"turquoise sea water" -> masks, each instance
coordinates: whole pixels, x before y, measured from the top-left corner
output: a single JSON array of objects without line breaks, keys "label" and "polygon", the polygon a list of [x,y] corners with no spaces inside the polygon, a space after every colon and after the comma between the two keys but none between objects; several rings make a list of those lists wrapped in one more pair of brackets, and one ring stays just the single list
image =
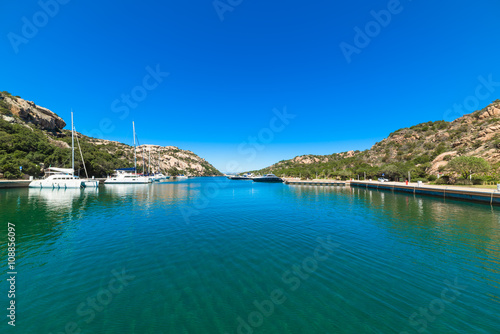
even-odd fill
[{"label": "turquoise sea water", "polygon": [[[500,333],[500,208],[487,205],[361,189],[265,184],[248,181],[228,181],[222,178],[197,178],[181,182],[149,185],[117,185],[100,187],[99,191],[60,191],[29,189],[0,190],[0,210],[2,259],[0,296],[2,315],[0,333],[329,333]],[[7,326],[7,222],[15,223],[17,240],[16,327]]]}]

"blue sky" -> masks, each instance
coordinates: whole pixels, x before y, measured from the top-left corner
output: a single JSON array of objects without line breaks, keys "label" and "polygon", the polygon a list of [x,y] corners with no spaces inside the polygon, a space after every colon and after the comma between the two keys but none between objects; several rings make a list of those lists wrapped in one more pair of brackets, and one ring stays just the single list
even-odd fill
[{"label": "blue sky", "polygon": [[247,170],[265,167],[277,161],[303,154],[328,154],[353,149],[367,149],[396,129],[431,120],[450,120],[500,98],[500,28],[498,24],[499,2],[482,0],[471,2],[412,0],[392,1],[299,1],[227,0],[213,1],[85,1],[27,0],[22,3],[4,2],[0,5],[0,40],[2,67],[0,78],[0,90],[6,90],[50,109],[68,121],[71,108],[75,111],[76,129],[85,134],[132,144],[131,121],[135,121],[141,143],[179,146],[193,151],[223,171],[230,169]]}]

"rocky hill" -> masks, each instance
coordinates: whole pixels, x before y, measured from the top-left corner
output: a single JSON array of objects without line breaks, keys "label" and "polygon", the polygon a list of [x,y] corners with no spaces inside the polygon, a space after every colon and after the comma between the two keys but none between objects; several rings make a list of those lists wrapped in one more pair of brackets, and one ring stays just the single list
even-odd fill
[{"label": "rocky hill", "polygon": [[[49,166],[70,167],[71,161],[71,132],[63,129],[66,125],[65,121],[53,112],[30,101],[26,101],[18,96],[13,96],[7,92],[0,92],[0,177],[13,178],[25,177],[29,175],[39,176],[42,170]],[[181,174],[197,176],[214,175],[222,175],[219,171],[208,162],[190,151],[180,149],[174,146],[142,145],[137,147],[138,172],[142,171],[143,161],[149,166],[148,159],[151,155],[151,164],[156,170],[173,175]],[[114,141],[92,138],[76,132],[83,153],[86,167],[90,175],[102,177],[112,173],[115,168],[132,167],[134,160],[134,147]],[[84,169],[76,146],[75,169]],[[19,171],[19,166],[23,166],[23,172]]]},{"label": "rocky hill", "polygon": [[54,132],[58,132],[66,126],[66,123],[57,115],[48,109],[35,105],[35,103],[31,101],[27,101],[17,96],[13,96],[9,93],[4,91],[5,92],[0,92],[0,114],[6,120],[13,123],[17,121],[22,121],[22,123],[27,123],[32,124],[43,130]]},{"label": "rocky hill", "polygon": [[484,158],[493,167],[489,173],[491,178],[498,178],[500,159],[500,100],[496,100],[485,108],[463,116],[451,122],[440,121],[423,123],[407,128],[400,129],[392,133],[385,139],[375,144],[371,149],[363,151],[352,151],[329,155],[305,155],[282,161],[253,173],[262,173],[273,172],[278,175],[300,176],[304,177],[331,176],[344,178],[362,176],[366,173],[368,177],[375,178],[383,173],[394,178],[405,177],[409,171],[417,178],[432,179],[450,172],[447,168],[448,161],[457,156],[471,156]]}]

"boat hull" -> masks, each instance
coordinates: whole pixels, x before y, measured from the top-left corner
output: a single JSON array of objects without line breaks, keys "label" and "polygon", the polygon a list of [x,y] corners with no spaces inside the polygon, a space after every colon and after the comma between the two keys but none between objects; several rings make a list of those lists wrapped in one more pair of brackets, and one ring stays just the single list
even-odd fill
[{"label": "boat hull", "polygon": [[99,181],[95,180],[84,180],[82,181],[83,187],[88,188],[97,188],[99,185]]},{"label": "boat hull", "polygon": [[39,188],[62,189],[77,189],[83,187],[82,181],[80,180],[62,180],[58,181],[52,180],[33,180],[29,185],[30,188]]},{"label": "boat hull", "polygon": [[151,183],[151,180],[149,179],[141,180],[143,179],[131,179],[127,180],[121,179],[107,179],[104,183],[105,185],[116,184],[146,184]]},{"label": "boat hull", "polygon": [[283,183],[284,181],[280,178],[256,178],[252,180],[255,182],[270,183]]}]

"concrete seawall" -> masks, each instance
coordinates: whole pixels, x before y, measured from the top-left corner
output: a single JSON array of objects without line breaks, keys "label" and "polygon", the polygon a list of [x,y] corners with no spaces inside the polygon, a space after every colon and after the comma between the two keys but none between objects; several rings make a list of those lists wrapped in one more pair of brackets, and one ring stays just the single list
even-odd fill
[{"label": "concrete seawall", "polygon": [[0,180],[0,189],[5,188],[17,188],[28,187],[30,182],[32,181],[28,180]]},{"label": "concrete seawall", "polygon": [[353,187],[357,187],[401,192],[417,194],[444,198],[448,198],[471,201],[480,202],[495,205],[500,205],[500,193],[494,189],[480,189],[476,188],[472,189],[457,187],[429,185],[423,185],[420,187],[415,183],[407,185],[399,183],[391,182],[383,183],[374,181],[370,182],[366,181],[351,181],[350,184]]},{"label": "concrete seawall", "polygon": [[289,179],[285,179],[284,183],[290,185],[306,185],[327,186],[344,186],[350,182],[348,181],[344,181],[324,180],[305,180]]}]

